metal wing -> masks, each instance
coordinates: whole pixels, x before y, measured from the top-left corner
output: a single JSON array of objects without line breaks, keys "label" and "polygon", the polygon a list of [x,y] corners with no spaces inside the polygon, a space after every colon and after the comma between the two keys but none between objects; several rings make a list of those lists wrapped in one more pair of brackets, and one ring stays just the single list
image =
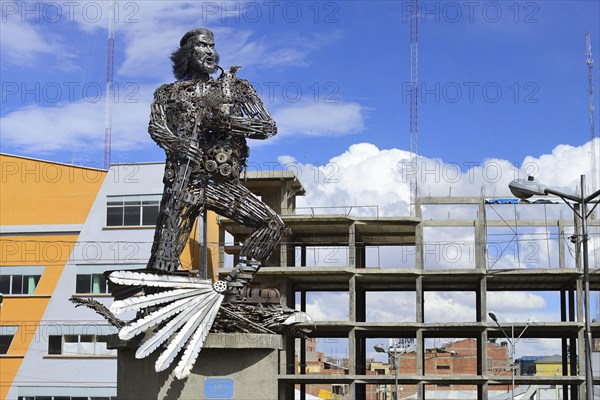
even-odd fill
[{"label": "metal wing", "polygon": [[181,380],[189,375],[213,323],[224,297],[223,293],[227,288],[226,283],[221,281],[214,283],[191,276],[182,276],[162,275],[145,272],[113,271],[108,277],[111,282],[124,286],[139,286],[163,291],[116,301],[111,305],[110,310],[115,313],[121,313],[127,311],[144,311],[146,315],[130,322],[119,330],[119,338],[127,340],[145,332],[146,338],[136,352],[136,358],[143,358],[153,353],[164,343],[170,340],[168,345],[158,358],[155,367],[157,372],[164,370],[170,366],[181,350],[185,348],[183,355],[175,370],[176,377]]}]

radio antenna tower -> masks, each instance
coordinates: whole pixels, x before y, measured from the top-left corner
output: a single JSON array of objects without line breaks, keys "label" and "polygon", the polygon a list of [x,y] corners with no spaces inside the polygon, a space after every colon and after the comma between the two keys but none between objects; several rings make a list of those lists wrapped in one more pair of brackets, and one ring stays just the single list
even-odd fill
[{"label": "radio antenna tower", "polygon": [[419,177],[418,154],[418,0],[413,0],[413,13],[410,19],[410,155],[411,163],[414,169],[414,174],[410,181],[410,215],[415,216],[416,197],[418,196],[418,183]]},{"label": "radio antenna tower", "polygon": [[591,43],[590,33],[586,31],[586,63],[588,66],[588,105],[590,126],[591,146],[590,156],[592,185],[591,190],[591,194],[597,190],[598,186],[597,153],[597,147],[594,120],[594,113],[595,111],[593,97],[593,62],[591,50],[592,50]]},{"label": "radio antenna tower", "polygon": [[112,93],[113,85],[114,47],[115,15],[116,0],[111,0],[109,7],[109,11],[108,15],[109,21],[108,35],[107,56],[107,63],[105,103],[105,119],[104,152],[104,169],[108,170],[110,168],[111,160],[111,137],[112,115],[113,97]]}]

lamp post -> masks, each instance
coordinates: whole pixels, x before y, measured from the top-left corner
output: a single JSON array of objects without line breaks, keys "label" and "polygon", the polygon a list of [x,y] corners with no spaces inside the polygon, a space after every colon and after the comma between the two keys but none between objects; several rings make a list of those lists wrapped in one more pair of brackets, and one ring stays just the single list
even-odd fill
[{"label": "lamp post", "polygon": [[509,338],[507,334],[498,321],[496,316],[493,312],[489,312],[488,315],[495,323],[500,329],[510,344],[511,364],[511,373],[512,379],[511,392],[511,396],[512,400],[516,399],[514,398],[515,377],[515,354],[516,344],[526,330],[531,324],[530,320],[527,321],[527,324],[518,337],[515,340],[514,333],[514,321],[511,325],[511,337]]},{"label": "lamp post", "polygon": [[[598,203],[595,204],[588,213],[588,209],[587,205],[600,196],[600,189],[587,196],[585,194],[586,182],[585,175],[581,175],[580,180],[580,196],[565,193],[542,185],[530,176],[526,179],[518,179],[510,182],[509,187],[513,195],[521,199],[526,199],[536,195],[547,195],[551,194],[559,197],[573,210],[575,214],[581,221],[581,239],[583,258],[584,289],[585,325],[584,331],[586,375],[585,379],[586,395],[586,400],[593,400],[593,393],[592,350],[592,344],[589,289],[589,269],[588,246],[588,234],[587,219],[594,210]],[[580,205],[580,210],[575,209],[567,200],[569,200]]]},{"label": "lamp post", "polygon": [[374,346],[375,350],[380,353],[386,353],[393,358],[394,362],[395,380],[395,389],[394,400],[398,400],[398,363],[399,355],[405,352],[406,350],[399,353],[397,351],[397,347],[395,346],[392,348],[394,349],[393,353],[389,351],[392,347],[386,350],[383,345],[379,344]]}]

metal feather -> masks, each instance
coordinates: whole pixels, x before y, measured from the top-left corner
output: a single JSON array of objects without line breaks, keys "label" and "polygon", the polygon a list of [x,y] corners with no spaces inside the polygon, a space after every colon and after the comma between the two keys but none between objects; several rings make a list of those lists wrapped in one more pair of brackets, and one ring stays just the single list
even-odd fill
[{"label": "metal feather", "polygon": [[119,332],[119,338],[123,340],[127,340],[133,337],[171,317],[177,313],[190,307],[190,299],[186,297],[172,303],[165,307],[155,311],[148,315],[122,328]]},{"label": "metal feather", "polygon": [[209,290],[205,289],[175,289],[167,291],[143,296],[130,298],[123,300],[115,301],[110,307],[110,311],[116,314],[122,313],[126,311],[137,310],[159,304],[170,302],[181,298],[204,294]]},{"label": "metal feather", "polygon": [[198,356],[201,350],[205,340],[212,326],[220,306],[223,300],[224,296],[218,296],[209,307],[208,315],[203,319],[203,323],[198,327],[187,346],[174,372],[177,379],[183,379],[189,375]]},{"label": "metal feather", "polygon": [[[166,350],[159,356],[155,364],[155,370],[159,372],[167,368],[172,362],[181,349],[186,343],[190,337],[201,323],[203,322],[204,318],[210,310],[210,306],[215,303],[210,301],[202,307],[200,305],[195,307],[197,311],[187,322],[168,346]],[[214,291],[212,296],[210,296],[209,300],[224,296]]]},{"label": "metal feather", "polygon": [[140,345],[140,346],[136,352],[135,357],[139,359],[147,356],[156,350],[160,345],[173,336],[176,331],[185,323],[189,320],[191,314],[195,313],[198,305],[203,306],[211,298],[204,296],[192,300],[186,305],[185,309],[181,310],[180,314],[176,316],[167,324]]},{"label": "metal feather", "polygon": [[109,276],[110,281],[116,284],[128,286],[168,287],[171,288],[207,288],[212,286],[212,282],[209,280],[202,280],[195,277],[165,275],[128,271],[114,271]]}]

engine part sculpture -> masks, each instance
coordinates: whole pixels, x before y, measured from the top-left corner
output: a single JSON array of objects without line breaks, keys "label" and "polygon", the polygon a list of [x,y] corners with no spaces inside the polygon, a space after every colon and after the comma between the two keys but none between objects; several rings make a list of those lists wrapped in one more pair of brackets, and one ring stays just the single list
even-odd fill
[{"label": "engine part sculpture", "polygon": [[[152,106],[148,131],[155,142],[164,149],[167,157],[163,181],[164,187],[151,255],[145,271],[117,271],[107,272],[110,289],[116,300],[108,310],[99,310],[93,303],[81,302],[118,323],[114,315],[126,311],[136,311],[139,317],[119,328],[119,338],[127,340],[141,334],[146,335],[136,353],[136,358],[144,358],[168,342],[155,364],[157,373],[169,367],[181,350],[185,349],[175,369],[175,375],[179,380],[189,375],[207,335],[218,317],[217,330],[270,333],[285,331],[296,334],[305,334],[304,330],[294,329],[295,325],[313,322],[306,314],[279,306],[236,306],[232,304],[256,274],[261,266],[269,257],[286,231],[285,225],[277,214],[240,183],[240,172],[244,170],[249,153],[245,138],[266,139],[276,134],[276,125],[250,83],[235,76],[239,67],[235,66],[214,79],[209,76],[218,69],[219,56],[214,47],[214,37],[211,31],[201,28],[186,33],[180,41],[180,47],[171,57],[177,82],[163,85],[156,90]],[[238,263],[224,281],[201,280],[197,275],[178,272],[181,256],[197,217],[208,209],[255,229],[243,242]],[[143,296],[130,297],[143,288]]]}]

